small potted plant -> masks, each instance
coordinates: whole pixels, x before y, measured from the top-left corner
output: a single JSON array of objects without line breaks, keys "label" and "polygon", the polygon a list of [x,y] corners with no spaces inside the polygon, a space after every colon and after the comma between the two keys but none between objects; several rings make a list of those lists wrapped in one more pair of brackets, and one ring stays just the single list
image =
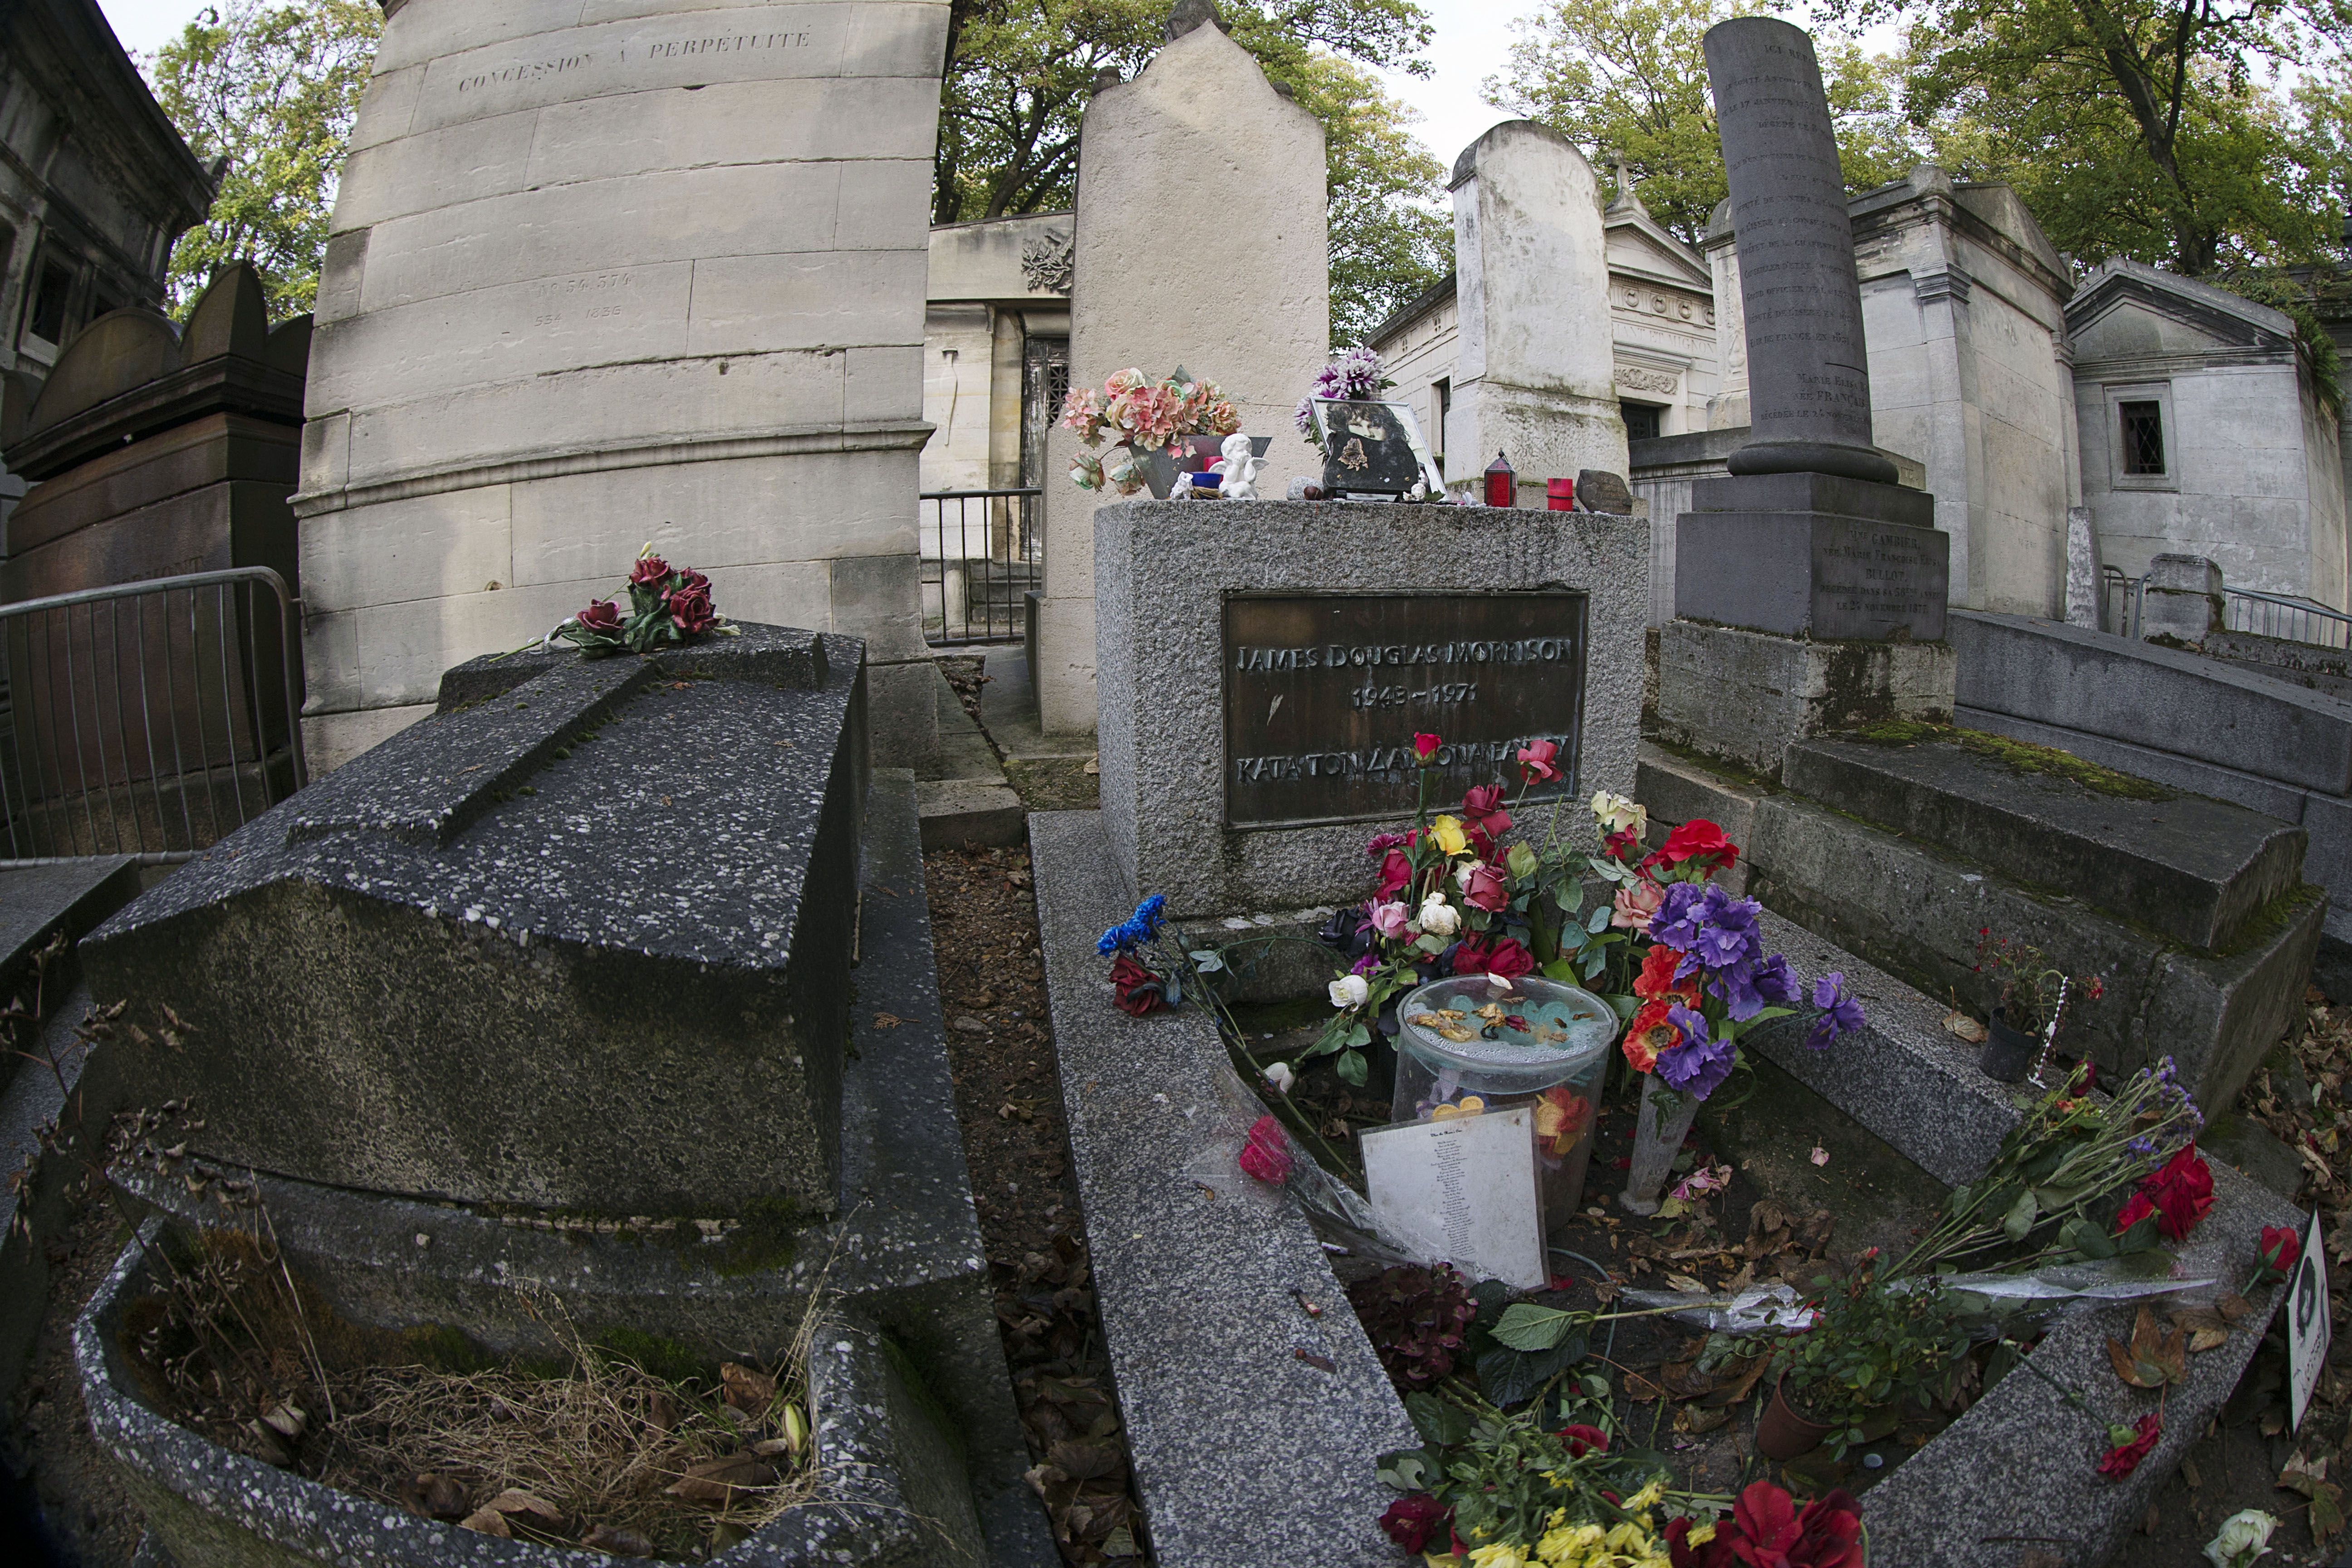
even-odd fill
[{"label": "small potted plant", "polygon": [[1979,931],[1977,972],[1991,976],[1996,998],[1979,1066],[1987,1076],[2001,1082],[2018,1082],[2032,1071],[2040,1052],[2053,1040],[2070,1003],[2085,993],[2095,1001],[2105,992],[2101,976],[2070,977],[2036,947],[2010,938],[1994,936],[1987,927]]},{"label": "small potted plant", "polygon": [[1759,1453],[1782,1462],[1824,1445],[1841,1460],[1851,1447],[1885,1434],[1902,1409],[1948,1402],[1957,1396],[1971,1340],[1966,1326],[1934,1275],[1892,1282],[1879,1280],[1868,1261],[1840,1289],[1817,1305],[1820,1316],[1812,1328],[1790,1341],[1783,1350],[1783,1375],[1756,1432]]}]

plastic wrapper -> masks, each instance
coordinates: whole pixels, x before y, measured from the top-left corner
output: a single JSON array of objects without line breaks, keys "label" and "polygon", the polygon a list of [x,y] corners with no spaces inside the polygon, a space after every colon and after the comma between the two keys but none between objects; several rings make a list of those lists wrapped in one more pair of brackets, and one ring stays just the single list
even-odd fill
[{"label": "plastic wrapper", "polygon": [[[1246,1173],[1240,1163],[1248,1136],[1223,1136],[1204,1143],[1184,1167],[1181,1174],[1198,1187],[1223,1197],[1270,1207],[1280,1205],[1285,1191],[1295,1196],[1318,1238],[1350,1254],[1387,1267],[1427,1261],[1378,1231],[1368,1200],[1329,1173],[1277,1121],[1273,1129],[1288,1161],[1288,1173],[1282,1183],[1269,1183]],[[1253,1127],[1267,1117],[1265,1106],[1234,1072],[1218,1074],[1222,1106],[1214,1125]]]},{"label": "plastic wrapper", "polygon": [[1752,1286],[1728,1297],[1717,1293],[1631,1289],[1621,1290],[1616,1300],[1639,1309],[1682,1308],[1664,1314],[1679,1323],[1737,1336],[1798,1333],[1811,1328],[1817,1314],[1801,1304],[1793,1289],[1783,1282],[1768,1286]]},{"label": "plastic wrapper", "polygon": [[1989,1273],[1945,1275],[1941,1279],[1947,1293],[1979,1298],[2006,1330],[2021,1321],[2040,1322],[2121,1302],[2163,1303],[2175,1307],[2210,1305],[2220,1297],[2221,1282],[2216,1277],[2173,1276],[2169,1260],[2161,1254],[2145,1254],[2050,1266],[2024,1274]]}]

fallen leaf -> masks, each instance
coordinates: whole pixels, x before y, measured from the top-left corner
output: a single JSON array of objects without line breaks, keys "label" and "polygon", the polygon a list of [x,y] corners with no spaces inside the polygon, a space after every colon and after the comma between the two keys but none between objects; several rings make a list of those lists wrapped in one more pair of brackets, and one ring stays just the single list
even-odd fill
[{"label": "fallen leaf", "polygon": [[873,1017],[873,1026],[877,1028],[888,1028],[899,1026],[904,1021],[888,1012],[877,1012]]},{"label": "fallen leaf", "polygon": [[502,1538],[511,1538],[511,1532],[504,1517],[490,1508],[486,1507],[466,1517],[459,1521],[460,1528]]},{"label": "fallen leaf", "polygon": [[2189,1354],[2201,1354],[2221,1346],[2227,1342],[2230,1335],[2226,1330],[2199,1330],[2192,1332],[2188,1347]]},{"label": "fallen leaf", "polygon": [[950,1026],[960,1031],[970,1033],[986,1033],[990,1026],[980,1018],[968,1015],[959,1016],[952,1021]]},{"label": "fallen leaf", "polygon": [[437,1472],[420,1472],[400,1489],[403,1502],[420,1516],[442,1520],[460,1520],[470,1512],[470,1504],[465,1489],[450,1477]]},{"label": "fallen leaf", "polygon": [[742,1453],[699,1461],[688,1467],[681,1478],[664,1489],[667,1494],[721,1508],[729,1506],[738,1494],[773,1485],[777,1479],[775,1469],[756,1455]]},{"label": "fallen leaf", "polygon": [[2192,1456],[2184,1455],[2181,1465],[2181,1475],[2191,1489],[2201,1489],[2202,1483],[2201,1473],[2196,1465]]},{"label": "fallen leaf", "polygon": [[1098,757],[1090,757],[1082,771],[1087,776],[1097,776],[1099,773]]},{"label": "fallen leaf", "polygon": [[653,1544],[646,1537],[634,1531],[598,1524],[579,1542],[583,1547],[613,1554],[635,1557],[651,1557],[654,1553]]},{"label": "fallen leaf", "polygon": [[2216,1331],[2226,1331],[2229,1322],[2219,1312],[2204,1309],[2185,1309],[2173,1312],[2171,1319],[2174,1326],[2189,1330],[2193,1333]]},{"label": "fallen leaf", "polygon": [[1691,1435],[1699,1435],[1717,1429],[1729,1422],[1733,1413],[1729,1407],[1710,1408],[1704,1406],[1686,1405],[1678,1410],[1675,1424],[1675,1429]]},{"label": "fallen leaf", "polygon": [[763,1413],[775,1397],[776,1380],[752,1368],[730,1362],[721,1365],[722,1398],[726,1404],[747,1414],[757,1415]]},{"label": "fallen leaf", "polygon": [[1987,1037],[1987,1029],[1984,1024],[1958,1010],[1947,1014],[1942,1022],[1942,1026],[1954,1037],[1970,1044],[1981,1044]]},{"label": "fallen leaf", "polygon": [[486,1508],[511,1522],[519,1522],[552,1533],[563,1533],[564,1517],[551,1503],[523,1489],[508,1489],[491,1499]]},{"label": "fallen leaf", "polygon": [[2163,1333],[2151,1309],[2144,1305],[2137,1311],[2129,1347],[2111,1338],[2105,1342],[2111,1363],[2121,1380],[2133,1386],[2149,1390],[2185,1380],[2188,1331],[2176,1329],[2168,1337]]},{"label": "fallen leaf", "polygon": [[656,1430],[666,1435],[677,1426],[681,1414],[675,1399],[665,1391],[656,1390],[648,1398],[646,1412],[646,1423]]},{"label": "fallen leaf", "polygon": [[1704,1293],[1706,1288],[1697,1279],[1688,1275],[1672,1272],[1667,1272],[1664,1276],[1665,1283],[1674,1289],[1694,1293]]},{"label": "fallen leaf", "polygon": [[2233,1324],[2252,1310],[2252,1305],[2245,1298],[2234,1292],[2226,1292],[2218,1299],[2216,1305],[2219,1314],[2227,1323]]},{"label": "fallen leaf", "polygon": [[299,1440],[303,1435],[307,1422],[306,1413],[288,1404],[280,1403],[261,1416],[261,1420],[289,1441]]}]

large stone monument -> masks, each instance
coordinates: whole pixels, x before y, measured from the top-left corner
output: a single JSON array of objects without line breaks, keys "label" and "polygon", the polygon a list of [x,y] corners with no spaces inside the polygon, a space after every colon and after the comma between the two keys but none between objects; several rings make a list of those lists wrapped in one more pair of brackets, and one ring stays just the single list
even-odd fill
[{"label": "large stone monument", "polygon": [[1695,483],[1692,509],[1676,522],[1676,619],[1662,629],[1658,714],[1668,737],[1773,772],[1788,742],[1823,730],[1896,717],[1949,721],[1954,670],[1945,635],[1950,539],[1934,528],[1934,497],[1897,484],[1895,462],[1873,445],[1870,387],[1852,231],[1826,100],[1810,37],[1773,18],[1745,16],[1710,29],[1705,46],[1728,171],[1732,220],[1737,230],[1752,433],[1727,459],[1729,478]]},{"label": "large stone monument", "polygon": [[[1158,376],[1180,367],[1219,384],[1239,409],[1247,433],[1274,437],[1259,493],[1280,496],[1293,476],[1321,477],[1321,459],[1296,433],[1293,410],[1327,359],[1328,325],[1327,181],[1324,134],[1316,117],[1269,84],[1254,58],[1223,33],[1211,5],[1185,0],[1170,18],[1170,40],[1135,80],[1097,91],[1083,118],[1072,292],[1071,385],[1099,387],[1108,376],[1131,365]],[[1106,498],[1073,487],[1066,478],[1076,438],[1056,428],[1047,439],[1045,576],[1034,673],[1044,729],[1052,733],[1087,733],[1096,729],[1094,510]]]},{"label": "large stone monument", "polygon": [[319,297],[298,513],[310,609],[306,646],[314,758],[329,767],[428,712],[444,667],[533,639],[617,579],[645,541],[706,571],[730,614],[855,635],[866,641],[881,760],[919,765],[936,749],[935,685],[920,634],[917,510],[928,212],[948,0],[856,4],[603,0],[587,5],[411,0],[390,12],[344,169]]},{"label": "large stone monument", "polygon": [[1450,489],[1475,489],[1485,468],[1504,452],[1539,508],[1545,479],[1592,469],[1621,476],[1628,472],[1626,433],[1614,384],[1613,323],[1607,311],[1571,302],[1606,299],[1611,283],[1599,186],[1588,160],[1563,135],[1529,120],[1497,124],[1461,153],[1452,172],[1460,342],[1444,441]]}]

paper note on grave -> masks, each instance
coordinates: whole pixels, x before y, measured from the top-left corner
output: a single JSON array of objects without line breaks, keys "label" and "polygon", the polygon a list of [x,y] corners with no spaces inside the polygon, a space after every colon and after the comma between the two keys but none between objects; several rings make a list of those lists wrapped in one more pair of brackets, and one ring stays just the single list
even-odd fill
[{"label": "paper note on grave", "polygon": [[1360,1140],[1372,1211],[1383,1235],[1416,1252],[1426,1262],[1449,1262],[1471,1279],[1496,1279],[1517,1289],[1541,1289],[1548,1281],[1529,1108],[1514,1110],[1365,1131]]},{"label": "paper note on grave", "polygon": [[2302,1258],[2289,1283],[2285,1311],[2290,1355],[2291,1430],[2298,1430],[2326,1361],[2332,1336],[2332,1320],[2319,1214],[2315,1210],[2302,1239]]}]

